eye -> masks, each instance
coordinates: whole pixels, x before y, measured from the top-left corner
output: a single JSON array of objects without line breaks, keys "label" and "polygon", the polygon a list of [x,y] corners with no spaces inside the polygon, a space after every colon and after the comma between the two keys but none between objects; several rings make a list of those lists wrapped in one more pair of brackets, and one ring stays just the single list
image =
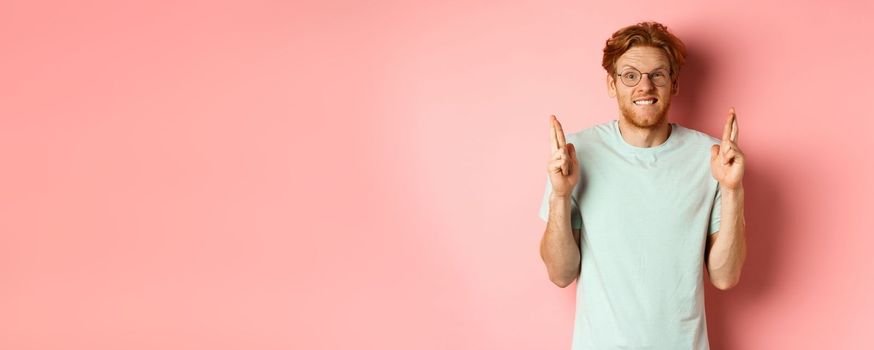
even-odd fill
[{"label": "eye", "polygon": [[655,79],[662,79],[666,77],[666,73],[662,71],[659,71],[651,73],[652,78]]},{"label": "eye", "polygon": [[638,79],[639,77],[638,73],[636,72],[630,71],[622,74],[623,79],[629,80],[633,81]]}]

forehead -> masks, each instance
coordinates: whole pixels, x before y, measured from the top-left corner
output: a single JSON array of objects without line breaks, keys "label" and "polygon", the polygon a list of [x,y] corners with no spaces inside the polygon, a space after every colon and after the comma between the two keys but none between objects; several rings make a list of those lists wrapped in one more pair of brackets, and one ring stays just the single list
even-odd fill
[{"label": "forehead", "polygon": [[626,66],[640,69],[645,69],[670,68],[670,60],[662,49],[653,47],[643,46],[637,46],[631,48],[616,60],[616,66],[619,70]]}]

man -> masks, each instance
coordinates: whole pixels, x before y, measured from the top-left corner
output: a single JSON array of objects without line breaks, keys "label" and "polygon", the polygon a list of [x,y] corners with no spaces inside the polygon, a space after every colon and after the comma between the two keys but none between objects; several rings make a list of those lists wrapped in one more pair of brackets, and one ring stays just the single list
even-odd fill
[{"label": "man", "polygon": [[540,249],[550,280],[563,289],[577,279],[577,305],[572,349],[708,349],[703,290],[703,268],[707,268],[711,283],[722,291],[738,284],[746,254],[743,187],[744,155],[737,145],[738,125],[734,109],[730,109],[721,140],[670,122],[666,118],[672,96],[678,92],[679,74],[685,60],[684,44],[659,23],[646,22],[620,29],[606,43],[603,59],[609,96],[617,100],[621,118],[591,127],[566,137],[556,116],[550,117],[552,157],[548,162],[548,183],[539,215],[547,222]]}]

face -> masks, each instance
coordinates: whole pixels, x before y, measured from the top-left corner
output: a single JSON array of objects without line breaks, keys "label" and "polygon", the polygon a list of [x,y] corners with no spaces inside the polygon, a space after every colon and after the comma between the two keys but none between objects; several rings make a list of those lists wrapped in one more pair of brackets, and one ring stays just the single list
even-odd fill
[{"label": "face", "polygon": [[[616,98],[623,117],[626,121],[639,128],[654,128],[666,121],[667,112],[670,105],[671,95],[677,91],[676,81],[673,81],[669,78],[667,83],[662,86],[656,86],[648,74],[641,76],[636,86],[630,87],[625,85],[618,75],[607,76],[608,90],[611,98]],[[662,69],[670,73],[670,61],[662,49],[651,47],[632,47],[616,60],[616,74],[621,74],[633,68],[642,73],[647,73]]]}]

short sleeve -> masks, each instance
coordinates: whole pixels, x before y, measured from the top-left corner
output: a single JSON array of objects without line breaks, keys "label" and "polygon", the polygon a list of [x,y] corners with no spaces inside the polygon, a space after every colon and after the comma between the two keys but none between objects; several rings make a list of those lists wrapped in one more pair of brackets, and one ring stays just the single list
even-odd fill
[{"label": "short sleeve", "polygon": [[[552,191],[552,187],[547,174],[546,188],[544,192],[540,209],[540,218],[544,221],[548,221],[549,215],[549,198]],[[572,195],[571,202],[571,227],[574,229],[580,229],[582,226],[582,218],[578,204],[575,195]]]},{"label": "short sleeve", "polygon": [[713,234],[719,231],[720,227],[721,213],[721,190],[719,185],[717,183],[716,190],[716,194],[715,194],[710,217],[710,222],[708,232],[708,234]]}]

